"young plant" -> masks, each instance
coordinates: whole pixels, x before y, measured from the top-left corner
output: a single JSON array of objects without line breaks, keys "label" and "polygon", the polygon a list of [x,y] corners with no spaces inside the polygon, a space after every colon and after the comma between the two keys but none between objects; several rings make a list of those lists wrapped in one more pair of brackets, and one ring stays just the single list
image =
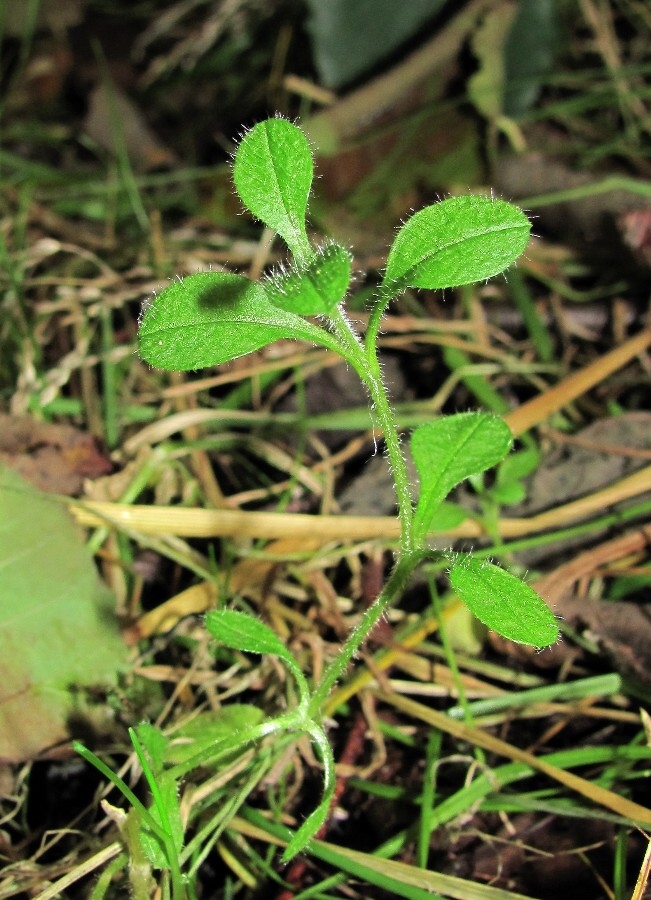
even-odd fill
[{"label": "young plant", "polygon": [[417,497],[412,496],[398,428],[382,379],[376,340],[387,305],[409,288],[446,289],[478,281],[500,273],[521,255],[529,241],[530,223],[521,211],[503,200],[478,196],[453,197],[417,212],[398,231],[388,256],[385,273],[374,297],[365,336],[358,333],[347,318],[343,302],[351,281],[351,257],[345,248],[335,243],[313,247],[306,230],[307,205],[313,177],[313,159],[307,139],[297,126],[279,117],[261,122],[245,134],[234,157],[235,189],[250,212],[283,238],[293,257],[292,267],[257,283],[239,274],[203,272],[173,282],[144,309],[139,330],[140,354],[152,366],[172,370],[188,370],[215,365],[252,352],[280,338],[312,342],[340,355],[353,367],[369,392],[377,429],[382,432],[395,486],[402,536],[393,569],[381,594],[362,617],[318,683],[311,689],[297,664],[274,633],[256,618],[227,609],[208,614],[206,624],[212,635],[230,648],[279,656],[294,678],[299,699],[296,709],[260,730],[256,736],[290,730],[308,733],[324,763],[324,793],[322,801],[295,834],[283,857],[289,859],[303,848],[325,820],[334,788],[334,758],[321,721],[324,701],[388,606],[399,597],[417,565],[426,559],[446,558],[452,587],[482,622],[511,640],[543,648],[557,641],[558,631],[553,614],[533,590],[500,567],[466,554],[430,550],[426,541],[449,492],[467,478],[495,466],[511,451],[512,435],[501,418],[475,411],[435,419],[412,432],[409,445],[420,481]]}]

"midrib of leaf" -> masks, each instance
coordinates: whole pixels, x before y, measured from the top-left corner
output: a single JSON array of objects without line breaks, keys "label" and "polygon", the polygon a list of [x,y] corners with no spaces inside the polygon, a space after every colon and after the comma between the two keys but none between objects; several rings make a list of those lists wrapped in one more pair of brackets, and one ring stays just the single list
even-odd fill
[{"label": "midrib of leaf", "polygon": [[456,246],[462,245],[501,231],[506,232],[510,231],[515,232],[519,232],[526,228],[524,225],[516,225],[510,223],[507,225],[494,225],[487,228],[482,228],[456,239],[447,241],[438,245],[430,250],[424,251],[416,264],[415,264],[402,275],[399,276],[399,279],[410,277],[420,265],[433,259],[439,254]]},{"label": "midrib of leaf", "polygon": [[286,327],[288,331],[287,339],[301,339],[314,343],[320,344],[336,352],[343,353],[343,349],[337,341],[327,332],[295,316],[298,321],[289,323],[285,320],[279,320],[278,316],[270,315],[264,319],[258,315],[244,315],[239,317],[223,318],[216,323],[204,320],[185,320],[180,323],[165,325],[152,325],[149,330],[149,336],[164,335],[168,333],[174,334],[180,330],[196,328],[207,329],[217,326],[221,329],[231,324],[239,324],[246,323],[261,327],[272,327],[276,329]]},{"label": "midrib of leaf", "polygon": [[[283,155],[282,149],[277,155],[273,147],[274,140],[268,129],[264,128],[264,138],[271,163],[277,191],[282,203],[285,214],[293,230],[293,238],[295,243],[300,246],[302,257],[304,249],[303,245],[304,241],[304,237],[302,228],[296,224],[296,220],[292,210],[288,208],[287,201],[284,193],[281,188],[281,182],[278,175],[276,160],[281,158]],[[292,248],[296,255],[295,249],[296,248]]]}]

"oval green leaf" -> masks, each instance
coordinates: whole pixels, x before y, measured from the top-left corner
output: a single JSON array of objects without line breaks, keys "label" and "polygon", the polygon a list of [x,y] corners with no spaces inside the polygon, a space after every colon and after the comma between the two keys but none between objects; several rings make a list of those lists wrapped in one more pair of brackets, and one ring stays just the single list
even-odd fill
[{"label": "oval green leaf", "polygon": [[207,710],[177,729],[168,743],[165,760],[169,764],[179,765],[186,762],[199,754],[214,748],[216,758],[220,752],[219,743],[228,739],[237,734],[242,735],[244,744],[247,731],[260,724],[263,718],[263,713],[259,708],[248,704],[229,704],[217,710]]},{"label": "oval green leaf", "polygon": [[487,626],[511,641],[541,648],[554,644],[558,640],[559,630],[555,619],[549,608],[533,589],[508,572],[489,562],[468,556],[463,556],[454,563],[450,571],[450,581],[455,591],[477,618]]},{"label": "oval green leaf", "polygon": [[270,303],[263,286],[242,276],[226,273],[204,272],[173,282],[145,307],[139,325],[139,354],[150,364],[162,369],[185,371],[220,364],[254,351],[281,338],[298,339],[333,347],[336,342],[328,333],[297,316]]},{"label": "oval green leaf", "polygon": [[350,283],[351,263],[350,253],[337,244],[331,244],[319,250],[306,267],[283,275],[276,275],[267,282],[265,286],[269,300],[280,308],[303,316],[326,314],[343,300]]},{"label": "oval green leaf", "polygon": [[312,253],[307,237],[305,223],[308,199],[313,177],[313,163],[311,150],[305,134],[296,126],[283,118],[272,118],[259,123],[245,134],[235,154],[233,178],[237,192],[245,205],[257,218],[281,235],[299,262],[306,262]]},{"label": "oval green leaf", "polygon": [[484,471],[501,461],[511,448],[512,434],[505,422],[499,417],[479,412],[469,412],[438,418],[417,428],[412,434],[410,443],[412,455],[420,480],[420,493],[415,514],[414,527],[417,540],[421,540],[432,525],[434,515],[442,502],[452,489],[468,477]]},{"label": "oval green leaf", "polygon": [[205,619],[206,627],[210,634],[223,644],[232,649],[261,655],[270,654],[291,662],[296,663],[284,644],[272,629],[259,619],[240,611],[227,609],[221,609],[208,612]]},{"label": "oval green leaf", "polygon": [[306,704],[308,699],[308,689],[307,682],[298,664],[290,652],[273,630],[260,620],[240,611],[228,609],[210,611],[206,616],[205,623],[208,632],[220,642],[231,649],[263,655],[268,654],[275,655],[285,663],[296,681],[301,702]]},{"label": "oval green leaf", "polygon": [[486,197],[463,196],[451,198],[417,212],[399,231],[388,255],[384,285],[395,293],[410,287],[434,289],[450,288],[483,280],[499,273],[516,261],[525,249],[529,240],[531,224],[522,211],[505,201]]}]

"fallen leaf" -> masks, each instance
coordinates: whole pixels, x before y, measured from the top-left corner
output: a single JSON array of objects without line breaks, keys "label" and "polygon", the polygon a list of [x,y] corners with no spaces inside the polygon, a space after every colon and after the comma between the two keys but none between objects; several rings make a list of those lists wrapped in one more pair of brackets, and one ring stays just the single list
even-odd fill
[{"label": "fallen leaf", "polygon": [[111,461],[99,451],[93,437],[70,426],[43,422],[28,416],[13,416],[0,414],[0,464],[7,465],[40,490],[73,496],[80,495],[84,478],[95,478],[109,473],[112,469]]},{"label": "fallen leaf", "polygon": [[177,594],[168,600],[141,616],[135,624],[126,632],[125,637],[129,644],[133,644],[140,640],[156,634],[166,633],[175,627],[182,618],[192,615],[201,614],[215,607],[217,598],[217,592],[215,584],[210,582],[201,582]]},{"label": "fallen leaf", "polygon": [[175,156],[171,150],[164,146],[148,125],[141,110],[114,85],[108,86],[101,83],[91,93],[89,99],[89,108],[84,124],[84,130],[95,142],[110,153],[119,156],[119,150],[123,147],[135,169],[145,171],[172,165],[175,161]]},{"label": "fallen leaf", "polygon": [[116,682],[119,670],[126,664],[126,650],[112,612],[112,597],[100,580],[76,525],[63,505],[32,487],[13,471],[0,465],[0,635],[0,762],[18,762],[34,758],[70,737],[70,725],[76,721],[90,722],[90,708],[86,701],[88,689],[98,686],[108,687]]}]

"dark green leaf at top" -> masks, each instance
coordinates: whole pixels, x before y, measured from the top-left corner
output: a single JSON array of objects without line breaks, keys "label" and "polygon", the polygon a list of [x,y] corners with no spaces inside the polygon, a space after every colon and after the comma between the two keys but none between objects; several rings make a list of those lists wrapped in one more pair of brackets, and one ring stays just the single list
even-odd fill
[{"label": "dark green leaf at top", "polygon": [[332,244],[320,250],[316,254],[304,268],[295,270],[287,274],[275,275],[265,285],[269,300],[280,308],[301,315],[313,315],[326,314],[343,300],[350,283],[351,261],[349,253],[340,245]]},{"label": "dark green leaf at top", "polygon": [[308,199],[313,177],[313,163],[311,150],[305,134],[296,126],[283,118],[272,118],[259,123],[245,134],[236,152],[233,173],[236,190],[246,207],[261,221],[282,236],[299,263],[306,263],[312,253],[307,237],[305,223]]},{"label": "dark green leaf at top", "polygon": [[224,273],[208,272],[190,276],[173,282],[155,298],[143,312],[139,329],[139,350],[144,360],[156,367],[171,370],[190,370],[219,364],[247,354],[282,338],[296,339],[331,346],[334,340],[328,333],[301,318],[272,304],[261,285],[242,276]]},{"label": "dark green leaf at top", "polygon": [[389,253],[383,284],[397,293],[409,287],[436,289],[454,287],[483,280],[499,273],[516,261],[526,248],[530,234],[530,222],[521,210],[502,200],[472,196],[460,196],[451,198],[417,212],[399,231]]}]

